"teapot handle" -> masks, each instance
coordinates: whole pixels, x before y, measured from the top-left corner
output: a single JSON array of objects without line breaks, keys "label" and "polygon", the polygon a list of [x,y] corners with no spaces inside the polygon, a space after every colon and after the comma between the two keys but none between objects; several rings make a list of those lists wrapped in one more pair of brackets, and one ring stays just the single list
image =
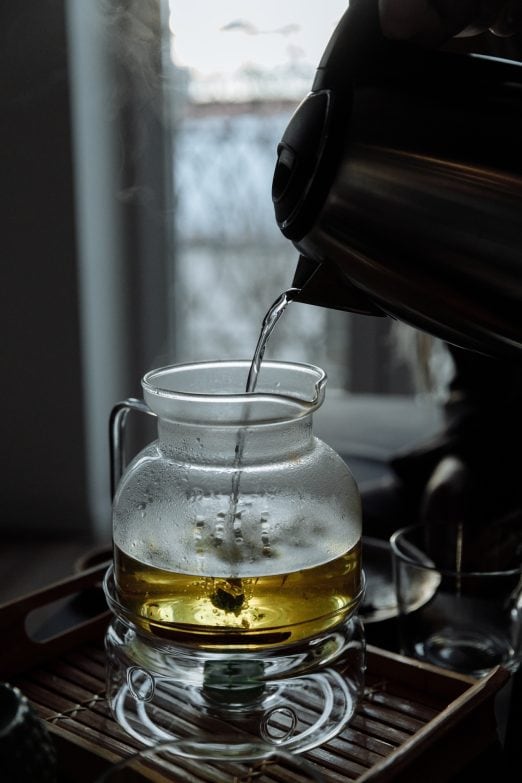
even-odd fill
[{"label": "teapot handle", "polygon": [[126,465],[125,442],[125,430],[127,417],[130,411],[138,411],[150,415],[157,416],[142,399],[129,398],[118,403],[113,407],[110,415],[109,426],[110,461],[111,479],[111,498],[114,498],[117,486],[120,480]]}]

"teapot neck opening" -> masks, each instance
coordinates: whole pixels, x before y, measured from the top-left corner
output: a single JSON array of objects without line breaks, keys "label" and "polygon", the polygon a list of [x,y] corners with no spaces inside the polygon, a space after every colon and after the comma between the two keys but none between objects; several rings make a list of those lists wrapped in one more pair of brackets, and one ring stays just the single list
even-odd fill
[{"label": "teapot neck opening", "polygon": [[321,369],[312,365],[272,361],[262,363],[255,392],[247,394],[244,390],[250,367],[249,361],[222,361],[174,365],[151,371],[144,376],[142,383],[145,400],[150,408],[162,421],[197,426],[211,426],[221,428],[235,428],[271,425],[298,420],[308,416],[320,407],[324,399],[326,380],[326,373]]}]

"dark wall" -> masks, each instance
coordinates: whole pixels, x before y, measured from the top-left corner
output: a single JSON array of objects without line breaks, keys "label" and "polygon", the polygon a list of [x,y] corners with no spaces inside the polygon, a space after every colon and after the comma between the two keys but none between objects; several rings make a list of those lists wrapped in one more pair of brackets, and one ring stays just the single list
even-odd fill
[{"label": "dark wall", "polygon": [[84,475],[80,349],[70,114],[67,71],[67,54],[63,0],[4,0],[0,5],[0,148],[2,200],[0,244],[2,259],[2,285],[0,315],[2,350],[0,400],[2,423],[2,444],[0,484],[1,504],[0,530],[9,531],[85,530],[87,523]]}]

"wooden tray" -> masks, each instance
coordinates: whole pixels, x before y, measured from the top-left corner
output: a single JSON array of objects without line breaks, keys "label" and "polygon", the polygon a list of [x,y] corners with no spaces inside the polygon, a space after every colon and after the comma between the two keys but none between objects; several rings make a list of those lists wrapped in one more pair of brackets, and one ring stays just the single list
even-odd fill
[{"label": "wooden tray", "polygon": [[[348,727],[336,739],[303,755],[317,766],[328,783],[384,783],[395,780],[405,783],[417,781],[443,783],[497,739],[494,705],[497,693],[510,677],[501,667],[480,681],[426,665],[369,645],[365,695]],[[139,744],[125,733],[112,717],[105,699],[105,657],[102,638],[109,619],[100,584],[108,564],[102,564],[59,582],[45,589],[0,607],[0,631],[2,639],[12,641],[0,651],[0,678],[19,686],[49,728],[57,748],[62,781],[92,783],[104,768],[135,753]],[[180,783],[206,783],[213,780],[204,764],[190,760],[168,773],[153,765],[137,765],[132,780]],[[282,770],[273,780],[299,782],[294,773],[290,778]]]}]

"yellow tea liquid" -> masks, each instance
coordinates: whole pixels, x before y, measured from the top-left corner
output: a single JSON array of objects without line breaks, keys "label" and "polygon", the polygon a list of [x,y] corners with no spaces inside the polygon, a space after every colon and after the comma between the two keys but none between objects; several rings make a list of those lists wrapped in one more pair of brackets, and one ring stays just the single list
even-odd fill
[{"label": "yellow tea liquid", "polygon": [[116,547],[114,552],[116,586],[119,600],[143,628],[164,638],[207,646],[234,645],[254,647],[292,643],[319,633],[335,625],[351,612],[361,589],[361,546],[359,541],[352,549],[336,559],[317,566],[283,574],[237,578],[213,577],[172,572],[139,562]]}]

